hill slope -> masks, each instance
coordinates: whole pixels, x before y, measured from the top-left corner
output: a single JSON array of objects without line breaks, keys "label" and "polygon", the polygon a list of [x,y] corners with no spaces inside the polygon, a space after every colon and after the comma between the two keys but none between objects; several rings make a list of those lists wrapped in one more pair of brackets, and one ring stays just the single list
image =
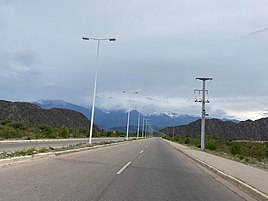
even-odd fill
[{"label": "hill slope", "polygon": [[[237,140],[247,140],[268,141],[268,118],[263,118],[255,121],[249,120],[236,123],[229,121],[223,121],[216,119],[210,119],[206,120],[206,136],[211,136],[216,137],[220,139]],[[191,123],[187,125],[177,126],[175,128],[175,135],[191,136],[192,137],[200,136],[200,130],[201,120],[196,121]],[[161,132],[172,135],[172,127],[168,127],[161,130]]]},{"label": "hill slope", "polygon": [[90,121],[82,114],[78,112],[71,110],[55,108],[51,109],[43,109],[39,106],[31,103],[23,102],[12,102],[0,100],[0,120],[10,120],[18,122],[21,122],[29,124],[40,125],[48,125],[54,127],[60,127],[65,126],[69,128],[88,128]]}]

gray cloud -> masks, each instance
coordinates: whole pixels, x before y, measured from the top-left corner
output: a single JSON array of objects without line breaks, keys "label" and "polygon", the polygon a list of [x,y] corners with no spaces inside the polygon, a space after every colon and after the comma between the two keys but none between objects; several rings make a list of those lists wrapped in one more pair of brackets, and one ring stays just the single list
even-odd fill
[{"label": "gray cloud", "polygon": [[[257,118],[261,116],[267,105],[263,100],[267,93],[265,86],[267,86],[267,27],[253,32],[256,27],[266,27],[268,18],[268,3],[264,1],[253,2],[249,0],[223,1],[172,0],[167,2],[148,0],[125,1],[121,0],[106,2],[93,0],[59,1],[45,0],[7,1],[0,1],[0,24],[1,28],[0,41],[1,98],[13,100],[60,99],[78,104],[91,106],[94,77],[97,41],[82,41],[81,36],[106,37],[116,37],[118,42],[110,43],[106,41],[101,42],[96,106],[105,109],[127,109],[130,102],[134,107],[146,108],[147,112],[173,111],[179,113],[200,114],[200,105],[194,103],[193,90],[201,87],[201,83],[195,81],[195,77],[202,76],[210,76],[215,79],[207,85],[210,93],[210,101],[209,108],[214,116],[233,116],[237,118]],[[122,90],[133,91],[140,91],[139,96],[130,101],[122,95]],[[246,33],[255,37],[240,38]]]},{"label": "gray cloud", "polygon": [[36,58],[35,53],[25,50],[18,50],[20,51],[12,52],[1,52],[0,55],[0,64],[2,71],[1,76],[6,78],[15,79],[29,79],[29,77],[39,75],[38,70],[35,65],[38,63]]}]

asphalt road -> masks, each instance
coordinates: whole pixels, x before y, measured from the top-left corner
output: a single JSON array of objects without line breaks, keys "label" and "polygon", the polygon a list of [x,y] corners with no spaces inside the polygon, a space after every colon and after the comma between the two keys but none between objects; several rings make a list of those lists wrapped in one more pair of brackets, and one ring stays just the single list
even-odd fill
[{"label": "asphalt road", "polygon": [[127,201],[176,201],[193,200],[208,201],[236,201],[245,200],[234,192],[215,179],[209,174],[201,169],[183,155],[158,138],[153,138],[125,143],[118,145],[107,147],[45,159],[28,162],[2,168],[0,168],[0,201],[34,201],[38,200],[51,201]]},{"label": "asphalt road", "polygon": [[[51,141],[53,140],[47,141],[29,141],[25,140],[23,143],[22,141],[16,142],[17,141],[10,142],[0,141],[0,152],[7,151],[12,151],[26,149],[35,148],[50,147],[61,147],[75,144],[84,143],[88,143],[88,139],[72,139],[70,140],[67,139],[63,140],[57,140]],[[98,143],[102,141],[122,141],[125,139],[123,138],[93,138],[92,141],[94,143]]]}]

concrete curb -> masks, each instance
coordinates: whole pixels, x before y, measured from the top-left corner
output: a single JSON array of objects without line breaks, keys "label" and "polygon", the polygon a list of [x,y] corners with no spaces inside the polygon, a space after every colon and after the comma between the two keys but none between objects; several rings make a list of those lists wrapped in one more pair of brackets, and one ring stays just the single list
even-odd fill
[{"label": "concrete curb", "polygon": [[55,156],[58,156],[67,154],[74,153],[78,152],[85,151],[93,149],[95,149],[103,147],[112,146],[125,143],[130,142],[132,141],[120,141],[122,142],[117,142],[109,144],[98,145],[90,147],[79,148],[77,149],[62,151],[58,152],[54,152]]},{"label": "concrete curb", "polygon": [[98,145],[90,147],[87,147],[70,150],[55,152],[41,153],[33,155],[17,157],[8,158],[4,159],[0,159],[0,168],[3,167],[15,164],[29,161],[34,160],[41,159],[63,155],[73,153],[95,149],[109,146],[113,146],[125,143],[133,142],[131,141],[120,141],[122,142],[117,142],[109,144]]},{"label": "concrete curb", "polygon": [[14,164],[28,161],[33,160],[44,158],[52,157],[55,156],[55,153],[50,152],[48,153],[41,153],[31,156],[32,155],[17,157],[2,159],[0,161],[0,168],[6,166],[12,165]]},{"label": "concrete curb", "polygon": [[191,155],[186,153],[180,149],[177,148],[170,143],[170,141],[163,139],[162,140],[167,143],[172,147],[183,154],[199,164],[213,172],[220,176],[231,183],[235,185],[242,190],[252,196],[262,201],[267,201],[268,199],[268,195],[260,191],[246,183],[224,172],[216,168],[197,158]]}]

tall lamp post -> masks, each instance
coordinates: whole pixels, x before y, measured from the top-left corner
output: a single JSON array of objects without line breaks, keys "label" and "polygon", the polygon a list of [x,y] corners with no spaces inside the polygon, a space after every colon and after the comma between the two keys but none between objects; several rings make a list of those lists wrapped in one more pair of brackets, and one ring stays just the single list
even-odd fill
[{"label": "tall lamp post", "polygon": [[83,40],[88,40],[86,41],[93,40],[94,40],[98,42],[97,46],[97,50],[96,67],[95,76],[94,85],[93,94],[92,107],[91,114],[90,131],[89,140],[89,144],[92,144],[92,135],[93,131],[94,117],[95,100],[96,94],[97,77],[98,73],[99,54],[100,46],[100,41],[116,41],[116,39],[114,38],[96,38],[86,37],[82,37]]},{"label": "tall lamp post", "polygon": [[140,128],[140,112],[138,108],[138,119],[137,132],[137,140],[139,138]]},{"label": "tall lamp post", "polygon": [[144,136],[145,132],[144,134],[145,128],[145,118],[143,113],[143,118],[142,131],[142,138],[144,138],[145,134]]},{"label": "tall lamp post", "polygon": [[[126,133],[127,131],[126,136],[126,140],[128,140],[129,135],[129,131],[130,117],[130,111],[131,109],[129,104],[128,115],[127,120],[127,124]],[[129,101],[131,101],[131,95],[129,92]],[[123,92],[124,93],[128,93],[125,89]],[[136,91],[132,93],[138,94],[138,92]]]},{"label": "tall lamp post", "polygon": [[[129,105],[127,117],[127,121],[126,134],[126,138],[124,139],[128,140],[129,130],[130,115],[130,105]],[[124,90],[123,93],[127,93],[128,92]],[[130,100],[130,93],[129,95],[129,102]]]},{"label": "tall lamp post", "polygon": [[[139,136],[139,131],[140,127],[139,129],[140,125],[140,112],[138,106],[137,109],[138,114],[137,127],[137,137],[136,137],[138,140]],[[140,92],[136,91],[133,93],[137,94]]]},{"label": "tall lamp post", "polygon": [[149,123],[149,119],[145,119],[145,132],[144,137],[147,138],[148,136],[148,129],[149,125],[148,127]]}]

